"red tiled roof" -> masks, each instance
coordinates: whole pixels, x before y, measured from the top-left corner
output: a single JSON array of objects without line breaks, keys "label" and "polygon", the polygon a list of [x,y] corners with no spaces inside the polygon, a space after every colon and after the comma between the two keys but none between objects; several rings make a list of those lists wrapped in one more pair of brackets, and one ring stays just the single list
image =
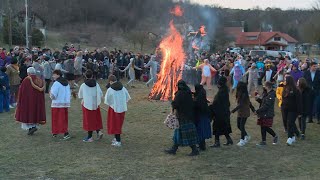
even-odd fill
[{"label": "red tiled roof", "polygon": [[[261,44],[262,45],[267,44],[268,41],[275,36],[279,36],[283,38],[290,43],[297,43],[298,41],[289,35],[284,33],[278,32],[241,32],[237,38],[236,43],[238,45],[257,45]],[[254,36],[258,37],[257,39],[253,40],[248,40],[247,36],[248,37],[252,37]]]}]

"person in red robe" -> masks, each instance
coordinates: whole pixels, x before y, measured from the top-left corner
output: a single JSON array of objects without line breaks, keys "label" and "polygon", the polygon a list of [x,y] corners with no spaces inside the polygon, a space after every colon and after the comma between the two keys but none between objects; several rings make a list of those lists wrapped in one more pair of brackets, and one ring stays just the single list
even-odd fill
[{"label": "person in red robe", "polygon": [[46,122],[45,100],[45,96],[44,92],[45,88],[45,84],[43,80],[42,80],[36,76],[36,70],[32,67],[27,69],[28,76],[23,80],[19,90],[18,95],[17,107],[15,117],[16,121],[21,122],[22,129],[28,130],[28,135],[33,135],[38,129],[39,124],[45,124]]},{"label": "person in red robe", "polygon": [[122,133],[122,127],[124,122],[125,114],[126,110],[127,112],[127,104],[128,102],[131,98],[127,90],[117,79],[114,75],[110,75],[109,78],[110,86],[107,91],[105,98],[105,104],[109,106],[108,112],[107,123],[107,128],[108,134],[112,135],[116,135],[112,142],[112,146],[118,147],[122,146],[120,136]]},{"label": "person in red robe", "polygon": [[85,74],[86,78],[84,82],[80,87],[79,91],[78,96],[82,100],[81,105],[82,103],[83,121],[83,129],[88,132],[88,136],[82,140],[84,141],[82,142],[93,142],[92,134],[94,130],[95,131],[97,132],[97,138],[98,140],[102,138],[103,134],[100,130],[103,129],[102,123],[102,119],[100,109],[101,100],[103,96],[102,90],[101,89],[99,85],[93,77],[93,73],[91,70],[87,70]]}]

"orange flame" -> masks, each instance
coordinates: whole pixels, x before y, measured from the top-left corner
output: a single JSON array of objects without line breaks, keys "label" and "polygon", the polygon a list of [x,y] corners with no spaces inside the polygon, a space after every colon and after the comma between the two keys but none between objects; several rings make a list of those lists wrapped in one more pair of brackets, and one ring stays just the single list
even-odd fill
[{"label": "orange flame", "polygon": [[200,26],[200,29],[199,29],[201,36],[205,36],[207,33],[205,30],[205,26],[204,25]]},{"label": "orange flame", "polygon": [[177,5],[172,9],[171,9],[170,13],[175,15],[176,16],[180,17],[183,16],[184,11],[183,10],[179,5]]},{"label": "orange flame", "polygon": [[174,25],[173,20],[170,20],[170,30],[168,34],[161,42],[159,46],[163,57],[160,71],[158,75],[158,79],[150,93],[149,96],[150,99],[163,100],[169,100],[174,98],[174,94],[177,90],[177,83],[182,77],[182,73],[185,62],[185,53],[183,47],[183,38]]}]

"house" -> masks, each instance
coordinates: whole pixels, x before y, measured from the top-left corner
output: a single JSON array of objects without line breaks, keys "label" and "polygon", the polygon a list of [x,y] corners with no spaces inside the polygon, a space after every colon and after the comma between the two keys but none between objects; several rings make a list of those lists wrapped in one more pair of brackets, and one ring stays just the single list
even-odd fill
[{"label": "house", "polygon": [[237,38],[236,41],[236,46],[247,49],[253,49],[274,50],[282,50],[286,51],[295,52],[296,50],[296,45],[298,41],[289,35],[285,33],[279,32],[241,32]]}]

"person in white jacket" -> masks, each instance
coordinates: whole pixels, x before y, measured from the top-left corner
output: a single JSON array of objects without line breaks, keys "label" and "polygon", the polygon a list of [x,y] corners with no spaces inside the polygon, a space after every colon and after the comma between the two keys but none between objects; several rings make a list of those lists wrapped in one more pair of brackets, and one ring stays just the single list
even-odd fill
[{"label": "person in white jacket", "polygon": [[127,104],[128,102],[131,98],[127,90],[117,79],[114,75],[110,75],[109,78],[110,87],[108,89],[105,96],[105,101],[104,103],[109,106],[108,110],[107,121],[107,130],[108,134],[112,135],[116,135],[112,142],[113,147],[114,146],[119,147],[121,146],[121,141],[120,136],[122,133],[122,127],[127,109]]},{"label": "person in white jacket", "polygon": [[93,142],[92,134],[94,130],[95,131],[97,132],[97,138],[98,140],[102,138],[103,134],[100,130],[103,129],[102,123],[102,119],[100,109],[101,100],[103,96],[102,90],[101,89],[99,85],[93,77],[93,73],[91,70],[87,70],[85,74],[86,79],[84,82],[80,87],[78,94],[78,98],[82,99],[81,105],[82,103],[83,121],[83,129],[88,132],[88,136],[82,140],[84,141],[82,142]]},{"label": "person in white jacket", "polygon": [[68,130],[68,109],[70,106],[70,100],[71,92],[70,87],[67,80],[62,77],[62,72],[59,70],[54,70],[53,73],[53,78],[55,81],[52,86],[50,90],[50,97],[52,100],[51,106],[52,114],[52,133],[53,137],[55,137],[59,134],[64,134],[63,140],[66,140],[70,138],[70,136]]},{"label": "person in white jacket", "polygon": [[135,65],[134,58],[132,58],[131,57],[130,62],[124,70],[120,70],[120,72],[124,72],[128,70],[129,70],[129,77],[130,79],[127,84],[128,85],[131,87],[133,87],[133,83],[135,80],[135,69],[138,70],[142,70],[142,69],[136,66]]}]

